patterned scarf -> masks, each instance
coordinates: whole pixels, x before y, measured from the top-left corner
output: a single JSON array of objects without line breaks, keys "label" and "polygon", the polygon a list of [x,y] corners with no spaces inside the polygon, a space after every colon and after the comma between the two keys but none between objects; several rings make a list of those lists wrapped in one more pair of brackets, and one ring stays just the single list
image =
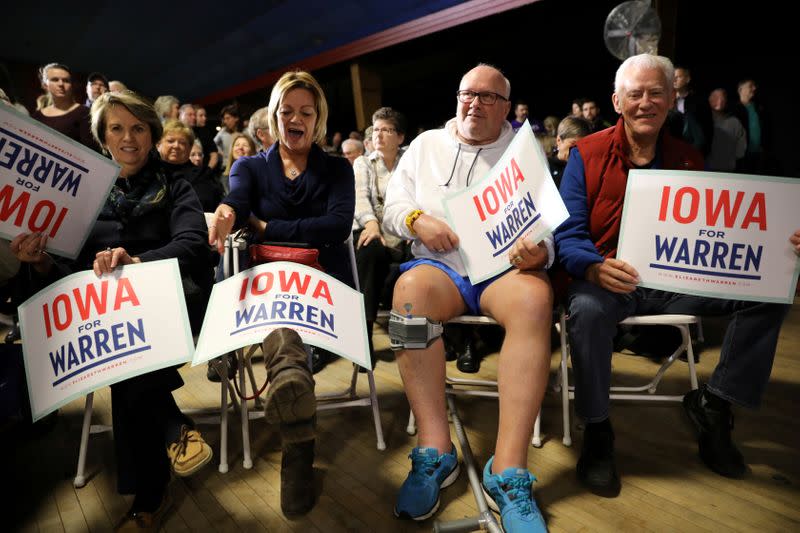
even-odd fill
[{"label": "patterned scarf", "polygon": [[116,218],[124,221],[141,216],[154,210],[162,208],[168,202],[168,184],[166,174],[161,166],[157,155],[151,154],[147,164],[137,174],[124,178],[118,179],[109,194],[101,214],[103,218],[112,219]]}]

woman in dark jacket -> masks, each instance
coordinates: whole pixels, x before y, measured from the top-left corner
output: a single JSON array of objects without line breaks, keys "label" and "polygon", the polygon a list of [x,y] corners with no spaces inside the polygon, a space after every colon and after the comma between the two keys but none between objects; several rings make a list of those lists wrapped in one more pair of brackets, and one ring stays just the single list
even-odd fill
[{"label": "woman in dark jacket", "polygon": [[[269,150],[252,157],[242,157],[235,162],[230,173],[230,193],[216,210],[214,220],[209,226],[209,241],[223,254],[225,239],[232,229],[247,224],[250,217],[259,241],[303,242],[320,250],[319,260],[326,272],[350,286],[354,284],[346,240],[352,227],[355,201],[354,174],[346,159],[328,155],[318,146],[325,138],[328,109],[325,96],[317,81],[306,71],[285,72],[273,88],[268,106],[270,131],[279,139]],[[313,475],[314,442],[313,417],[315,409],[314,382],[296,332],[279,328],[264,339],[264,351],[270,385],[265,404],[265,418],[280,424],[283,447],[281,475],[281,506],[286,515],[307,512],[314,504]]]},{"label": "woman in dark jacket", "polygon": [[[210,287],[206,225],[198,198],[188,183],[181,179],[173,179],[153,148],[155,140],[161,138],[161,122],[151,106],[134,93],[106,93],[96,100],[91,109],[92,132],[99,145],[121,166],[120,174],[77,260],[69,266],[57,265],[49,255],[40,252],[45,248],[45,237],[35,234],[20,235],[12,241],[12,250],[20,260],[29,263],[38,274],[52,281],[69,270],[93,269],[97,275],[108,273],[118,266],[170,258],[177,258],[183,278],[190,277],[199,285]],[[183,385],[182,379],[174,366],[145,374],[111,385],[113,426],[119,491],[123,494],[135,494],[133,504],[120,525],[120,530],[155,530],[169,505],[167,486],[170,476],[170,464],[177,475],[189,476],[211,460],[212,452],[188,418],[179,411],[171,392]]]}]

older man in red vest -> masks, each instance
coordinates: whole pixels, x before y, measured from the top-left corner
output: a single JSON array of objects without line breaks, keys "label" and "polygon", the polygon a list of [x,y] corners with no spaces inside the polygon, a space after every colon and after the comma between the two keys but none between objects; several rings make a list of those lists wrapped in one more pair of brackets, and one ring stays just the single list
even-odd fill
[{"label": "older man in red vest", "polygon": [[[707,384],[683,397],[685,409],[698,434],[700,456],[709,468],[722,475],[737,478],[746,474],[745,461],[730,437],[733,420],[730,403],[757,408],[770,374],[780,328],[789,307],[785,305],[706,298],[638,287],[638,274],[630,264],[615,258],[628,172],[636,168],[703,170],[703,156],[692,146],[667,134],[663,126],[674,99],[673,87],[674,67],[666,57],[643,54],[629,58],[618,68],[612,102],[620,118],[615,126],[581,139],[572,151],[559,189],[571,215],[555,235],[559,259],[572,278],[566,300],[569,316],[568,327],[575,378],[576,411],[587,421],[582,450],[577,466],[578,479],[592,491],[603,496],[615,497],[621,489],[614,457],[614,435],[609,416],[609,393],[613,339],[618,321],[635,314],[679,313],[732,316],[721,350],[720,361]],[[791,237],[793,245],[800,251],[800,230]]]}]

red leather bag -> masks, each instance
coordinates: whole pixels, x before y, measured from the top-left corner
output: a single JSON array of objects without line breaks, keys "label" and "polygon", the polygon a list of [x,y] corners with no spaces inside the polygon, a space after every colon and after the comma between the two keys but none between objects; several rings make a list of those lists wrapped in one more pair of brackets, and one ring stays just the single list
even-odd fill
[{"label": "red leather bag", "polygon": [[319,251],[315,248],[307,248],[270,244],[253,244],[249,246],[249,253],[252,266],[265,263],[279,261],[286,261],[293,262],[308,266],[324,272],[324,269],[319,262]]}]

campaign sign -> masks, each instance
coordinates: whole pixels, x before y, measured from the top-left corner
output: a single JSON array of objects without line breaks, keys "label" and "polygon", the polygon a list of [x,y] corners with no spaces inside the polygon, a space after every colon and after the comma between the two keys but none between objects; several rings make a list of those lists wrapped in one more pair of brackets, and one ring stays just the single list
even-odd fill
[{"label": "campaign sign", "polygon": [[20,113],[9,106],[0,105],[0,235],[10,240],[22,233],[42,233],[48,237],[47,251],[73,259],[78,255],[119,173],[119,165],[54,130]]},{"label": "campaign sign", "polygon": [[800,183],[796,179],[722,173],[656,170],[631,170],[628,179],[620,232],[617,257],[631,264],[641,276],[641,286],[688,294],[739,300],[792,303],[798,276],[798,259],[788,239],[800,225],[796,215],[800,204]]},{"label": "campaign sign", "polygon": [[459,236],[459,250],[471,282],[475,284],[499,274],[509,269],[508,251],[519,238],[527,238],[538,243],[568,217],[568,213],[550,174],[543,152],[526,120],[499,161],[484,177],[469,187],[445,198],[443,202],[447,219],[452,229]]},{"label": "campaign sign", "polygon": [[23,342],[23,353],[33,419],[38,419],[76,398],[117,382],[158,369],[184,363],[192,358],[193,344],[177,260],[171,259],[124,266],[98,278],[91,270],[70,275],[44,289],[26,301],[18,308]]},{"label": "campaign sign", "polygon": [[306,343],[328,350],[366,368],[371,368],[367,339],[363,295],[327,274],[313,268],[290,262],[272,262],[253,267],[214,285],[199,338],[192,365],[199,365],[213,358],[249,345],[260,344],[271,331],[283,327],[294,329]]}]

